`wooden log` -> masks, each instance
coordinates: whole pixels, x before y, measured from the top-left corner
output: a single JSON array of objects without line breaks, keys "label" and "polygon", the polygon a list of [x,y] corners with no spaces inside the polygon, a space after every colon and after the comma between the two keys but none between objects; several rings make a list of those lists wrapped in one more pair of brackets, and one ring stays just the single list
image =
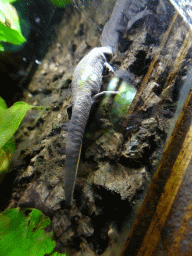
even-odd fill
[{"label": "wooden log", "polygon": [[[192,227],[192,176],[192,113],[192,89],[191,89],[186,100],[175,126],[174,130],[166,146],[159,165],[153,178],[145,199],[137,216],[120,255],[123,256],[134,256],[167,255],[192,255],[191,233]],[[163,252],[163,254],[158,253]]]}]

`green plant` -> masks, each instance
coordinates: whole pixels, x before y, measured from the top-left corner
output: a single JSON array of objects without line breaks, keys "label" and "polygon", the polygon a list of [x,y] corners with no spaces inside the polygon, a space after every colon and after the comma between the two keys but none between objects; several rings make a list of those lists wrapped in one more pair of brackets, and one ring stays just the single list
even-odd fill
[{"label": "green plant", "polygon": [[[0,0],[0,41],[3,42],[7,42],[18,45],[26,41],[22,34],[19,21],[19,18],[16,9],[9,3],[11,3],[17,0]],[[4,51],[4,48],[2,44],[0,44],[0,51]]]},{"label": "green plant", "polygon": [[[43,215],[42,212],[36,209],[28,209],[22,210],[18,208],[10,209],[0,214],[0,249],[1,255],[6,256],[44,256],[44,255],[52,252],[55,246],[55,242],[52,239],[52,232],[46,232],[45,229],[46,227],[50,226],[51,222],[49,218]],[[57,256],[61,255],[66,256],[65,254],[60,254],[56,252],[50,255]]]},{"label": "green plant", "polygon": [[52,3],[53,4],[57,7],[64,7],[68,5],[71,1],[72,0],[50,0]]},{"label": "green plant", "polygon": [[8,109],[5,102],[0,96],[0,184],[3,179],[5,175],[8,171],[9,169],[9,165],[11,157],[15,149],[15,144],[13,136],[14,134],[17,130],[21,122],[29,109],[33,108],[35,106],[28,105],[27,103],[23,102],[17,102],[12,106]]}]

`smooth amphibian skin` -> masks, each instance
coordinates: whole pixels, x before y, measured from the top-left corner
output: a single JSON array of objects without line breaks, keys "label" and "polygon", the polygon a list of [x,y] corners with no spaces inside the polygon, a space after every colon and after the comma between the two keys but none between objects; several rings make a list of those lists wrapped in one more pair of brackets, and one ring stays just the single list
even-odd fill
[{"label": "smooth amphibian skin", "polygon": [[[113,48],[114,49],[118,49],[119,40],[120,36],[120,32],[126,32],[139,20],[148,15],[154,15],[151,11],[147,9],[147,6],[144,10],[140,11],[138,7],[138,12],[137,12],[131,17],[129,17],[128,12],[128,11],[130,7],[130,1],[128,0],[117,0],[114,7],[110,18],[108,22],[106,22],[105,26],[104,26],[100,40],[102,46],[109,46]],[[139,8],[139,3],[138,6]]]},{"label": "smooth amphibian skin", "polygon": [[117,0],[112,12],[111,16],[108,22],[106,22],[105,26],[104,26],[100,40],[102,46],[110,46],[114,48],[118,49],[119,37],[119,30],[126,30],[127,23],[125,24],[124,18],[127,6],[127,0]]},{"label": "smooth amphibian skin", "polygon": [[102,82],[102,76],[103,70],[105,66],[112,70],[112,67],[108,64],[107,60],[107,56],[112,56],[112,49],[109,47],[99,47],[93,49],[80,61],[75,70],[73,75],[72,84],[72,116],[69,125],[68,129],[68,133],[66,143],[66,155],[64,175],[65,202],[67,206],[71,206],[75,184],[79,161],[81,151],[82,141],[85,129],[93,101],[95,97],[94,96],[98,94],[100,90]]}]

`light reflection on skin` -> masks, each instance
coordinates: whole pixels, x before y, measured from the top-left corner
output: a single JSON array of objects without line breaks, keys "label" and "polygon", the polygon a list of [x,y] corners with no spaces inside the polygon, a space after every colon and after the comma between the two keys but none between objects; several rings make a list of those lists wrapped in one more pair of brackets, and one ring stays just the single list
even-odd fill
[{"label": "light reflection on skin", "polygon": [[86,66],[86,68],[82,70],[82,74],[78,82],[78,87],[80,87],[78,88],[83,87],[84,83],[88,81],[89,79],[93,81],[95,81],[96,77],[97,78],[95,73],[93,67],[89,66]]}]

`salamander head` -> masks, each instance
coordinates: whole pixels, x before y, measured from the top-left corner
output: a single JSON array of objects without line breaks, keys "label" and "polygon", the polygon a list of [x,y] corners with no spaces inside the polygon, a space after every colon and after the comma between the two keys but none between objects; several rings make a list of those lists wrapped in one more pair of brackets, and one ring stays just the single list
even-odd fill
[{"label": "salamander head", "polygon": [[105,56],[107,59],[108,62],[112,57],[113,55],[113,48],[109,46],[107,47],[102,47],[100,48],[103,52]]},{"label": "salamander head", "polygon": [[[88,55],[86,55],[90,58],[89,59],[93,58],[91,59],[96,59],[96,63],[97,62],[100,60],[101,63],[106,62],[107,62],[111,59],[113,55],[113,51],[112,47],[108,46],[106,47],[96,47],[90,51]],[[93,65],[93,62],[92,63]]]}]

